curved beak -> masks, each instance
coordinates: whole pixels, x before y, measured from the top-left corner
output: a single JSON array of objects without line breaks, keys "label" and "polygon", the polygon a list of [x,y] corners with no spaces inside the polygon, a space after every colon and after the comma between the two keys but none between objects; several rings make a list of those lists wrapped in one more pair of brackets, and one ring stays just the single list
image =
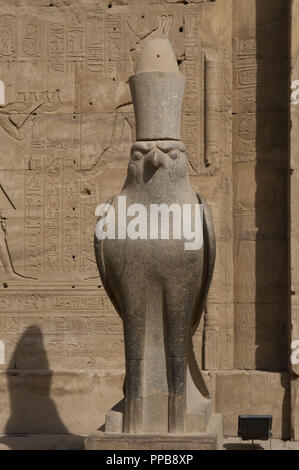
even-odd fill
[{"label": "curved beak", "polygon": [[157,149],[155,149],[148,155],[147,160],[149,162],[156,168],[158,168],[162,166],[166,169],[166,165],[164,161],[163,156]]}]

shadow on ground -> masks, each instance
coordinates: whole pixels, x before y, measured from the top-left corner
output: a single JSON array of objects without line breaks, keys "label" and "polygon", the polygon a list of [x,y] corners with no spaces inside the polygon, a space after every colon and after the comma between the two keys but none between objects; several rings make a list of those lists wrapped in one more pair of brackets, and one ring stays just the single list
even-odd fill
[{"label": "shadow on ground", "polygon": [[240,443],[226,443],[228,444],[224,444],[223,447],[226,450],[265,450],[265,448],[259,444]]}]

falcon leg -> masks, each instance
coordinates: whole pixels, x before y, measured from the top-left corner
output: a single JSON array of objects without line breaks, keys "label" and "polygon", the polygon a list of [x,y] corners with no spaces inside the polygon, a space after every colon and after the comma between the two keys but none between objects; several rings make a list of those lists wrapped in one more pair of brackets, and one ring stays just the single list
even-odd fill
[{"label": "falcon leg", "polygon": [[185,433],[186,394],[186,378],[189,334],[190,320],[189,309],[183,305],[182,300],[173,295],[174,289],[169,290],[172,294],[167,295],[166,301],[165,324],[168,383],[169,393],[168,418],[169,433]]},{"label": "falcon leg", "polygon": [[131,433],[136,433],[141,431],[143,419],[143,394],[142,386],[144,345],[145,333],[145,307],[144,302],[139,302],[139,309],[138,302],[133,305],[130,302],[130,307],[124,316],[124,332],[125,344],[126,366],[125,397],[124,432]]}]

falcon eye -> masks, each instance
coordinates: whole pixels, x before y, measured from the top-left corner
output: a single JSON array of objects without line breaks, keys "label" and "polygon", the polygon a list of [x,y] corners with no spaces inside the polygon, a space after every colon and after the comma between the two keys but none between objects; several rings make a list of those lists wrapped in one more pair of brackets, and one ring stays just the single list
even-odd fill
[{"label": "falcon eye", "polygon": [[169,153],[169,156],[173,159],[178,159],[180,154],[179,155],[179,151],[175,150],[171,150]]},{"label": "falcon eye", "polygon": [[135,151],[133,155],[133,160],[137,161],[141,159],[143,155],[142,154],[141,152],[137,151]]}]

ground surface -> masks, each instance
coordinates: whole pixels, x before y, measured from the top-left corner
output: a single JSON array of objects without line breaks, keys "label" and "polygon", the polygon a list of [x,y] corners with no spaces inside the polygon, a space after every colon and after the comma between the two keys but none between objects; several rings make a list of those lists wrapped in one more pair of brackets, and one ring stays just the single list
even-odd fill
[{"label": "ground surface", "polygon": [[[0,435],[0,450],[78,450],[83,449],[83,444],[85,436],[69,435],[57,434],[59,435],[26,435],[10,436]],[[255,441],[253,446],[250,441],[240,442],[239,438],[233,437],[223,439],[223,450],[270,450],[270,441]],[[271,439],[271,450],[299,450],[299,442],[284,441],[277,439]]]}]

